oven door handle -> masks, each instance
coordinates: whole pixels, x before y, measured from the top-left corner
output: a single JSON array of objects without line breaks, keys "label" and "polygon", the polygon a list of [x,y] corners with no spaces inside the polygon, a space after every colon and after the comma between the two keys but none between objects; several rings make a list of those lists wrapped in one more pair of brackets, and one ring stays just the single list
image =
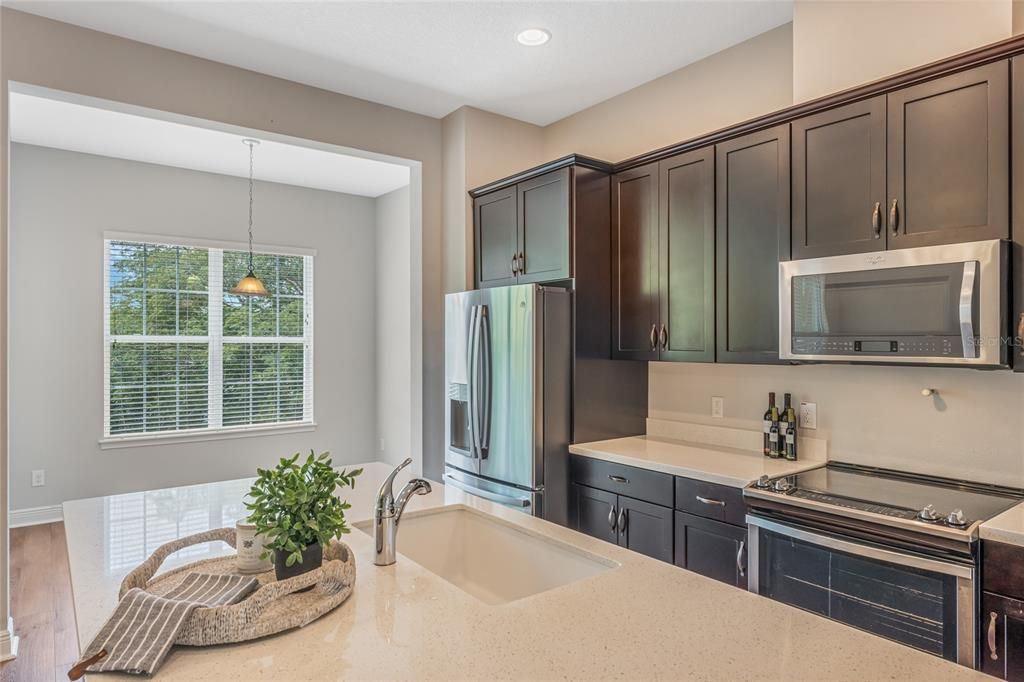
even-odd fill
[{"label": "oven door handle", "polygon": [[844,552],[854,555],[883,561],[902,566],[911,567],[970,580],[974,579],[974,569],[968,566],[946,562],[910,554],[906,554],[864,544],[847,541],[840,538],[811,532],[763,519],[756,516],[746,515],[747,525],[774,532],[795,539],[826,548]]},{"label": "oven door handle", "polygon": [[960,330],[963,349],[963,357],[968,358],[977,358],[973,320],[973,316],[976,273],[978,264],[976,261],[966,261],[964,265],[958,308]]}]

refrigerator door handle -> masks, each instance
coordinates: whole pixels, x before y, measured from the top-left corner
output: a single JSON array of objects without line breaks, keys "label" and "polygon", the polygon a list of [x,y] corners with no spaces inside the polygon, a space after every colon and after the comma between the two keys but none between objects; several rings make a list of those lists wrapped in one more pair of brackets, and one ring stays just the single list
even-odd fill
[{"label": "refrigerator door handle", "polygon": [[476,377],[477,371],[478,316],[479,312],[478,306],[472,306],[470,310],[469,336],[467,366],[468,418],[470,434],[470,456],[474,458],[479,456],[479,427],[477,423],[478,418]]},{"label": "refrigerator door handle", "polygon": [[516,507],[526,508],[531,505],[530,499],[507,496],[473,486],[458,480],[446,474],[447,483],[476,496],[504,505]]},{"label": "refrigerator door handle", "polygon": [[479,421],[480,431],[478,450],[480,459],[486,459],[490,443],[491,414],[492,400],[492,381],[493,377],[492,366],[492,352],[488,308],[485,304],[479,307],[478,324],[479,328],[478,341],[481,351],[479,355],[479,362],[481,366],[481,390],[477,397],[479,403],[480,415]]}]

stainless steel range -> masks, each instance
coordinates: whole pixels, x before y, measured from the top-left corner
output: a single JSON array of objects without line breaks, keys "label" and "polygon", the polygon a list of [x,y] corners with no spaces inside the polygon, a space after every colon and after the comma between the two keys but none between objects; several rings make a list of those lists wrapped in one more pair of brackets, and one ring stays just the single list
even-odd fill
[{"label": "stainless steel range", "polygon": [[976,605],[978,596],[978,528],[981,523],[1021,501],[1024,491],[994,486],[832,462],[817,469],[773,480],[765,477],[743,490],[748,507],[749,590],[974,668],[977,643]]}]

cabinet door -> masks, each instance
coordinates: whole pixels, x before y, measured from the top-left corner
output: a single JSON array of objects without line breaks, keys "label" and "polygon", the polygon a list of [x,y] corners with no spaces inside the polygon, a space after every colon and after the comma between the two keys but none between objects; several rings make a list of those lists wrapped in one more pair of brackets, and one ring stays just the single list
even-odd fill
[{"label": "cabinet door", "polygon": [[475,249],[476,278],[478,288],[503,286],[516,283],[517,227],[517,208],[516,187],[509,187],[474,199]]},{"label": "cabinet door", "polygon": [[789,125],[783,125],[728,141],[717,146],[716,179],[716,284],[717,362],[756,363],[778,362],[778,302],[779,262],[790,258],[790,148]]},{"label": "cabinet door", "polygon": [[714,362],[714,148],[709,147],[661,161],[659,165],[659,280],[660,322],[659,332],[660,360]]},{"label": "cabinet door", "polygon": [[671,509],[626,497],[620,496],[618,502],[617,524],[618,528],[618,544],[629,549],[666,562],[671,562],[673,558],[673,513]]},{"label": "cabinet door", "polygon": [[1008,237],[1009,187],[1009,62],[1002,61],[893,92],[888,95],[888,194],[887,221],[889,248],[903,248]]},{"label": "cabinet door", "polygon": [[643,360],[657,358],[656,341],[656,325],[658,317],[657,284],[657,228],[658,164],[653,163],[616,174],[612,180],[612,300],[613,358]]},{"label": "cabinet door", "polygon": [[1013,288],[1011,297],[1014,307],[1011,332],[1016,335],[1015,342],[1010,349],[1014,371],[1020,372],[1024,371],[1024,180],[1024,115],[1020,112],[1024,112],[1024,56],[1018,56],[1012,60],[1012,110],[1018,114],[1013,117],[1012,144],[1012,176],[1014,180],[1011,200],[1013,208],[1012,227],[1013,242],[1011,253],[1011,270],[1013,278]]},{"label": "cabinet door", "polygon": [[571,180],[569,168],[563,168],[517,184],[518,224],[519,283],[533,283],[565,279],[571,276],[570,269],[570,190]]},{"label": "cabinet door", "polygon": [[1024,680],[1024,602],[988,592],[982,592],[981,624],[981,658],[980,669],[984,672],[1006,680]]},{"label": "cabinet door", "polygon": [[581,532],[612,543],[616,543],[618,539],[616,522],[618,513],[617,498],[615,494],[572,483],[570,487],[570,527]]},{"label": "cabinet door", "polygon": [[792,257],[796,259],[865,252],[885,249],[885,149],[885,96],[880,96],[794,121],[792,127]]},{"label": "cabinet door", "polygon": [[746,528],[731,525],[680,512],[675,512],[675,549],[674,564],[708,577],[746,589],[747,579]]}]

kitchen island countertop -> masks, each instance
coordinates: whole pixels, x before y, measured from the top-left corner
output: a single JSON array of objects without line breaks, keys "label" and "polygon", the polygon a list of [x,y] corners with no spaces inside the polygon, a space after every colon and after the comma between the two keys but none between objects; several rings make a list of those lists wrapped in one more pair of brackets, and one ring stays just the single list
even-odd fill
[{"label": "kitchen island countertop", "polygon": [[[528,534],[550,538],[618,564],[604,573],[499,606],[487,605],[401,555],[403,537],[398,533],[398,563],[382,568],[373,565],[373,538],[355,529],[344,538],[357,556],[357,580],[353,596],[339,608],[304,628],[265,639],[230,646],[203,648],[175,647],[154,679],[161,681],[400,679],[577,679],[866,680],[934,680],[987,679],[978,672],[718,582],[437,484],[431,494],[412,498],[407,514],[448,505],[463,505],[503,519]],[[241,504],[249,479],[67,502],[64,511],[79,640],[85,646],[114,608],[121,579],[161,543],[202,530],[231,524],[245,513]],[[353,490],[343,491],[353,508],[346,514],[352,522],[371,517],[376,490],[391,466],[372,462]],[[212,543],[187,557],[172,557],[165,567],[232,551]],[[90,675],[90,680],[125,679],[121,676]]]}]

